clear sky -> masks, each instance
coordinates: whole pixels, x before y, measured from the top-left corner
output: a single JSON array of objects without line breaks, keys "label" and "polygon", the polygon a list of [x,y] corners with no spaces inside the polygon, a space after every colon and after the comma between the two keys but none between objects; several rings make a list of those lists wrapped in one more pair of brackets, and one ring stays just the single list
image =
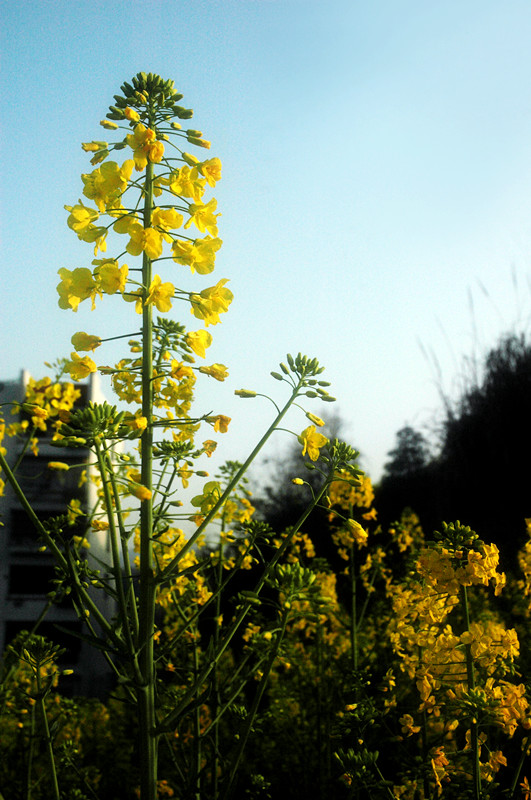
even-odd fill
[{"label": "clear sky", "polygon": [[[131,306],[109,298],[92,315],[82,307],[76,315],[57,308],[57,269],[91,265],[92,250],[67,229],[64,207],[81,197],[80,173],[92,169],[79,143],[105,137],[99,124],[121,83],[143,69],[173,79],[194,113],[193,127],[201,128],[223,163],[223,179],[216,190],[223,243],[213,276],[198,277],[207,286],[226,276],[236,297],[222,324],[210,329],[215,339],[208,358],[228,365],[231,377],[223,384],[210,380],[200,396],[205,409],[234,418],[223,440],[223,458],[242,459],[268,421],[268,403],[234,399],[233,389],[245,387],[282,396],[279,385],[268,376],[288,350],[316,356],[325,367],[349,441],[362,450],[364,467],[377,479],[398,429],[407,423],[422,427],[439,406],[436,374],[422,350],[434,353],[449,391],[463,356],[488,346],[514,324],[527,325],[530,310],[531,224],[531,5],[528,0],[268,0],[67,0],[4,0],[0,5],[2,32],[1,222],[2,226],[0,377],[14,379],[22,366],[40,377],[45,362],[70,353],[70,335],[78,329],[109,336],[137,325]],[[100,349],[100,363],[113,361],[112,350]],[[306,425],[303,417],[292,422],[298,432]],[[287,440],[281,434],[275,446],[281,451]]]}]

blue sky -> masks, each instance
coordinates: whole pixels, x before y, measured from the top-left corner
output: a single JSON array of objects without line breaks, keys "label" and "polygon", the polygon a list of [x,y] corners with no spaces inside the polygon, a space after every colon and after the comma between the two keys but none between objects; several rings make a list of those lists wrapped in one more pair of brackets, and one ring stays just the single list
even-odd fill
[{"label": "blue sky", "polygon": [[[0,344],[2,378],[15,378],[22,366],[41,376],[44,362],[70,353],[70,335],[79,329],[110,336],[135,326],[131,306],[109,299],[94,311],[64,312],[57,307],[57,269],[90,265],[91,251],[67,229],[64,207],[81,197],[80,173],[91,169],[79,143],[103,137],[99,124],[121,83],[143,69],[171,78],[195,112],[193,125],[203,130],[223,164],[223,179],[216,189],[223,245],[214,274],[201,279],[200,289],[226,276],[236,299],[221,325],[210,329],[215,338],[208,360],[226,363],[231,375],[223,385],[212,380],[198,393],[205,410],[232,416],[230,432],[222,439],[223,458],[242,459],[268,422],[269,408],[265,401],[237,401],[232,391],[243,386],[282,397],[281,387],[268,376],[288,350],[316,356],[326,368],[349,441],[362,450],[364,466],[377,479],[398,429],[407,423],[420,427],[431,422],[439,404],[436,371],[422,351],[435,354],[446,391],[453,391],[462,356],[485,350],[504,330],[528,324],[531,239],[531,8],[529,2],[390,0],[313,2],[308,0],[153,0],[0,2],[2,17],[2,91],[1,172],[2,278]],[[109,362],[120,353],[109,348],[99,361]],[[280,433],[273,448],[282,451],[288,439]],[[299,432],[305,425],[304,418],[293,417],[292,427]]]}]

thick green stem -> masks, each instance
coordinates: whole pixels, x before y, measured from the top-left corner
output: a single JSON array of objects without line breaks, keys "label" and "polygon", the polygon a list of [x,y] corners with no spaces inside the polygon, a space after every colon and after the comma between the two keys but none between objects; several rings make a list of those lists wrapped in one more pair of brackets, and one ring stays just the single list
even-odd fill
[{"label": "thick green stem", "polygon": [[[156,714],[155,709],[154,633],[156,588],[153,572],[152,536],[153,532],[153,497],[141,501],[140,516],[140,572],[139,595],[139,663],[142,682],[138,689],[141,789],[141,800],[157,800],[157,737],[155,733]],[[152,469],[153,459],[153,408],[152,305],[145,302],[152,279],[151,259],[143,252],[143,265],[142,382],[142,414],[147,421],[147,426],[142,435],[141,442],[141,484],[152,493],[153,487]],[[145,229],[151,227],[153,200],[153,165],[150,161],[146,166],[143,225]]]}]

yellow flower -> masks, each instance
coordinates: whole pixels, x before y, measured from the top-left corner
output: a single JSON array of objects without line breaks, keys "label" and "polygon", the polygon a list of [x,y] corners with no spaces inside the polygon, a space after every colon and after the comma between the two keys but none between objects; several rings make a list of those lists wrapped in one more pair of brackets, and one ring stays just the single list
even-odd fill
[{"label": "yellow flower", "polygon": [[213,198],[206,204],[201,203],[195,204],[191,204],[188,209],[191,216],[185,224],[183,228],[188,229],[193,222],[200,232],[207,232],[213,236],[217,236],[218,232],[217,221],[217,217],[221,215],[212,213],[217,209],[217,201]]},{"label": "yellow flower", "polygon": [[91,526],[93,530],[102,531],[106,530],[110,527],[108,522],[103,520],[93,519],[91,522]]},{"label": "yellow flower", "polygon": [[140,123],[135,128],[133,134],[128,134],[126,138],[128,145],[134,150],[133,157],[136,171],[142,171],[146,167],[148,160],[158,164],[161,160],[164,152],[164,145],[160,142],[156,142],[156,132]]},{"label": "yellow flower", "polygon": [[322,419],[310,412],[306,412],[306,417],[315,425],[321,427],[325,425],[325,423]]},{"label": "yellow flower", "polygon": [[90,335],[84,332],[76,332],[71,338],[71,342],[76,351],[93,351],[102,344],[101,338],[95,335]]},{"label": "yellow flower", "polygon": [[[72,538],[73,542],[79,547],[83,548],[88,549],[90,548],[90,544],[86,538],[78,535],[73,535]],[[88,615],[88,611],[84,612]]]},{"label": "yellow flower", "polygon": [[175,208],[163,209],[159,208],[155,208],[152,215],[152,226],[157,229],[161,230],[163,238],[170,243],[173,241],[172,237],[167,234],[166,231],[179,228],[183,222],[183,218],[182,214],[178,213]]},{"label": "yellow flower", "polygon": [[82,147],[83,151],[88,152],[97,152],[100,150],[106,149],[108,146],[108,142],[98,141],[93,141],[89,143],[82,143]]},{"label": "yellow flower", "polygon": [[75,231],[78,235],[95,222],[99,217],[99,212],[93,209],[86,207],[80,200],[79,204],[72,206],[64,206],[65,209],[70,212],[67,222],[68,227]]},{"label": "yellow flower", "polygon": [[420,733],[421,727],[413,724],[414,722],[413,717],[409,714],[405,714],[398,720],[402,726],[402,732],[409,737],[410,736],[415,733]]},{"label": "yellow flower", "polygon": [[193,376],[193,371],[191,367],[176,359],[172,359],[171,363],[171,367],[170,376],[178,380],[182,380],[184,378]]},{"label": "yellow flower", "polygon": [[302,454],[303,456],[307,454],[312,461],[316,461],[319,457],[319,450],[327,444],[329,440],[324,435],[317,433],[314,424],[304,429],[298,438],[298,440],[303,446]]},{"label": "yellow flower", "polygon": [[157,141],[148,147],[148,156],[150,161],[154,163],[160,163],[163,157],[165,148],[161,141]]},{"label": "yellow flower", "polygon": [[137,314],[142,314],[142,291],[139,289],[123,293],[123,299],[127,302],[135,302],[135,310]]},{"label": "yellow flower", "polygon": [[160,179],[161,183],[168,185],[172,193],[181,197],[189,197],[199,203],[203,194],[206,181],[199,178],[198,168],[195,166],[191,168],[188,166],[184,166],[176,172],[172,174],[168,180]]},{"label": "yellow flower", "polygon": [[77,499],[72,499],[69,503],[67,507],[67,514],[68,522],[71,526],[76,523],[77,517],[84,515],[84,513],[81,508],[81,501]]},{"label": "yellow flower", "polygon": [[290,481],[295,485],[304,485],[304,480],[300,478],[294,478]]},{"label": "yellow flower", "polygon": [[131,238],[126,248],[127,252],[134,256],[138,256],[141,252],[145,251],[149,259],[156,259],[161,256],[163,247],[162,242],[162,236],[160,232],[151,227],[144,229],[140,223],[134,222],[129,227],[128,232]]},{"label": "yellow flower", "polygon": [[199,367],[199,372],[206,374],[214,378],[219,381],[224,381],[227,376],[228,378],[228,368],[224,365],[216,363],[210,366],[203,366]]},{"label": "yellow flower", "polygon": [[91,373],[96,372],[97,366],[89,356],[80,357],[76,352],[71,352],[71,361],[67,361],[65,365],[66,370],[74,381],[78,381],[84,379]]},{"label": "yellow flower", "polygon": [[171,300],[174,294],[175,288],[170,282],[162,283],[159,275],[155,275],[149,288],[149,292],[145,304],[153,303],[160,312],[166,312],[170,310],[172,305]]},{"label": "yellow flower", "polygon": [[202,358],[205,358],[206,350],[211,344],[212,340],[212,335],[208,332],[204,330],[188,332],[185,337],[185,342],[193,351],[195,353]]},{"label": "yellow flower", "polygon": [[368,535],[367,531],[356,520],[348,518],[346,523],[349,532],[352,536],[354,540],[359,546],[363,546],[367,543]]},{"label": "yellow flower", "polygon": [[111,209],[117,205],[120,197],[127,187],[134,165],[133,160],[126,160],[120,168],[117,163],[110,161],[105,163],[91,173],[81,175],[84,185],[83,195],[94,201],[100,212]]},{"label": "yellow flower", "polygon": [[[123,234],[129,234],[131,226],[135,223],[140,224],[139,217],[133,213],[129,214],[120,214],[117,220],[113,225],[113,229],[116,233]],[[113,212],[113,216],[115,215]]]},{"label": "yellow flower", "polygon": [[124,423],[133,430],[142,431],[147,428],[147,418],[141,414],[141,411],[139,411],[133,416],[126,416]]},{"label": "yellow flower", "polygon": [[227,311],[230,304],[233,298],[232,292],[224,287],[228,279],[222,279],[214,286],[203,290],[198,294],[193,293],[189,296],[192,307],[191,312],[196,318],[204,320],[205,325],[220,323],[219,314]]},{"label": "yellow flower", "polygon": [[137,111],[127,106],[124,110],[124,115],[128,121],[139,122],[140,120],[140,116]]},{"label": "yellow flower", "polygon": [[190,266],[192,273],[196,272],[199,274],[208,274],[213,271],[215,262],[216,253],[222,245],[222,240],[218,238],[213,238],[208,236],[202,239],[197,239],[193,242],[178,240],[174,241],[172,246],[173,258],[176,262],[185,265]]},{"label": "yellow flower", "polygon": [[71,468],[70,467],[69,465],[63,462],[59,462],[51,461],[52,462],[48,462],[47,467],[50,469],[57,471],[67,471]]},{"label": "yellow flower", "polygon": [[119,267],[115,259],[106,259],[92,263],[99,263],[93,273],[97,283],[97,289],[107,294],[111,295],[117,292],[123,293],[125,287],[128,274],[128,266],[125,264]]},{"label": "yellow flower", "polygon": [[231,422],[231,418],[221,414],[215,416],[211,416],[207,418],[207,422],[214,425],[214,431],[223,433],[227,432],[229,423]]},{"label": "yellow flower", "polygon": [[203,449],[207,456],[207,457],[211,457],[213,453],[217,447],[217,443],[213,440],[205,440],[203,443]]},{"label": "yellow flower", "polygon": [[94,299],[96,294],[97,288],[90,269],[86,268],[77,268],[72,271],[62,267],[58,272],[62,280],[57,286],[57,291],[60,298],[58,302],[60,308],[65,309],[70,309],[77,311],[80,302],[90,297],[92,298],[92,306],[93,310],[95,306]]},{"label": "yellow flower", "polygon": [[[191,503],[194,507],[199,508],[202,515],[206,515],[216,504],[221,496],[222,492],[219,482],[215,481],[210,481],[204,484],[203,493],[192,498]],[[207,444],[205,441],[204,446]]]},{"label": "yellow flower", "polygon": [[130,492],[138,499],[142,501],[149,500],[152,496],[152,492],[146,487],[139,483],[131,482],[129,486]]},{"label": "yellow flower", "polygon": [[208,183],[212,187],[214,187],[217,181],[221,180],[221,163],[220,159],[216,157],[203,162],[198,166],[201,173],[206,179]]}]

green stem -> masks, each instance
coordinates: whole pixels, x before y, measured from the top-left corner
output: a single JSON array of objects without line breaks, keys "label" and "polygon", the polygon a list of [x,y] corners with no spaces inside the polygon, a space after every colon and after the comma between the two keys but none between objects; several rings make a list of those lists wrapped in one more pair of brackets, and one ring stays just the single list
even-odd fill
[{"label": "green stem", "polygon": [[[138,700],[140,748],[141,800],[157,800],[157,747],[155,703],[154,640],[156,586],[153,573],[152,535],[153,531],[153,497],[141,502],[140,513],[139,648],[139,663],[142,682],[138,689]],[[150,492],[153,488],[152,468],[153,464],[153,408],[152,305],[145,302],[152,279],[151,261],[144,251],[142,280],[143,284],[142,363],[142,415],[147,419],[147,426],[141,437],[141,482]],[[153,164],[149,161],[145,168],[143,228],[151,227],[153,200]]]}]

